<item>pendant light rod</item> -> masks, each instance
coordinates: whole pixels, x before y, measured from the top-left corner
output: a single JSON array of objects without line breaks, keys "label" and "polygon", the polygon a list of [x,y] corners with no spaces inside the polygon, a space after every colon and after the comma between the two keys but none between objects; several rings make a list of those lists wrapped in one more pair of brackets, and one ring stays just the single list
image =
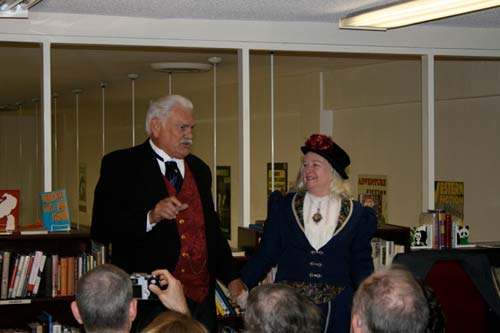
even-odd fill
[{"label": "pendant light rod", "polygon": [[132,118],[131,122],[132,122],[131,126],[132,132],[132,146],[135,146],[135,80],[139,78],[139,75],[134,73],[130,73],[129,75],[128,73],[128,77],[131,81],[131,85],[132,105]]},{"label": "pendant light rod", "polygon": [[213,127],[213,169],[212,167],[213,179],[215,180],[216,186],[212,186],[214,205],[216,211],[218,210],[217,199],[217,183],[216,179],[217,173],[217,65],[222,62],[222,57],[218,56],[213,56],[208,58],[208,60],[213,66]]}]

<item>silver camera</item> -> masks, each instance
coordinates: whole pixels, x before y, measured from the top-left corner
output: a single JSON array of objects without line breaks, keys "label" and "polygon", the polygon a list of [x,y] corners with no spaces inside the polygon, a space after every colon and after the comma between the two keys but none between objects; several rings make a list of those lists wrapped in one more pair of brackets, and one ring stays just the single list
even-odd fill
[{"label": "silver camera", "polygon": [[144,273],[133,273],[130,277],[132,283],[133,293],[133,297],[139,299],[146,300],[159,299],[156,295],[149,290],[148,286],[151,284],[156,285],[160,287],[159,279],[155,276]]}]

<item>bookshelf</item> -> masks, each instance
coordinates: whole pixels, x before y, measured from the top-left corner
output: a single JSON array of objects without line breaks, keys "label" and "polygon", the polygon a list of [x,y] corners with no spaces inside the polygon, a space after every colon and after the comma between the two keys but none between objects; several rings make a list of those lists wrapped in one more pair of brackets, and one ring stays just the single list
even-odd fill
[{"label": "bookshelf", "polygon": [[[48,297],[44,296],[36,296],[32,298],[26,298],[4,299],[0,300],[0,328],[27,328],[27,323],[36,321],[38,315],[43,311],[50,313],[54,318],[58,322],[72,326],[79,326],[71,314],[70,304],[74,297],[72,296]],[[52,232],[48,234],[40,235],[21,235],[17,234],[0,236],[0,250],[8,250],[14,253],[22,252],[26,253],[36,250],[42,251],[46,254],[57,254],[60,256],[75,256],[83,252],[90,253],[91,249],[90,240],[90,235],[88,231],[71,230],[62,232]]]}]

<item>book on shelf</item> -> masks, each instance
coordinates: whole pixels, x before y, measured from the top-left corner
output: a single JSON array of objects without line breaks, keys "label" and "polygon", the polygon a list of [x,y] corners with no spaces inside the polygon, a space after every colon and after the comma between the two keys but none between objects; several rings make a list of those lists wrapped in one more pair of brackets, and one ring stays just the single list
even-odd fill
[{"label": "book on shelf", "polygon": [[[377,221],[381,221],[383,219],[382,212],[382,196],[379,194],[375,194],[361,193],[363,194],[359,194],[359,201],[363,206],[372,208],[375,212],[376,213]],[[380,224],[382,223],[377,223]]]},{"label": "book on shelf", "polygon": [[62,189],[48,192],[40,192],[40,198],[42,213],[43,224],[48,231],[63,231],[70,230],[71,226],[69,207],[66,190]]},{"label": "book on shelf", "polygon": [[52,328],[53,322],[53,316],[46,311],[41,311],[40,315],[37,318],[40,323],[44,326],[44,332],[49,332],[49,333],[53,332],[53,326]]},{"label": "book on shelf", "polygon": [[[216,303],[218,298],[219,299],[221,311],[223,313],[222,316],[237,316],[241,314],[241,308],[237,305],[232,303],[229,291],[226,285],[219,280],[216,280],[215,292],[216,294]],[[217,308],[217,302],[216,305]]]},{"label": "book on shelf", "polygon": [[11,252],[9,251],[3,251],[2,274],[1,278],[1,282],[0,299],[7,299],[9,284],[9,272],[11,268],[14,265],[11,265]]},{"label": "book on shelf", "polygon": [[28,277],[30,275],[34,259],[34,257],[32,254],[28,254],[27,256],[26,254],[25,264],[23,270],[21,274],[21,278],[19,284],[17,293],[17,297],[22,298],[26,296]]},{"label": "book on shelf", "polygon": [[411,249],[415,250],[420,249],[432,249],[434,246],[434,239],[435,229],[434,224],[424,224],[417,227],[410,228],[410,245]]},{"label": "book on shelf", "polygon": [[42,251],[35,251],[35,253],[33,256],[33,262],[31,268],[26,286],[26,292],[23,294],[27,297],[31,297],[34,293],[36,279],[38,276],[40,268],[40,266],[43,254]]},{"label": "book on shelf", "polygon": [[458,225],[464,225],[464,182],[450,181],[435,181],[435,193],[434,201],[436,210],[441,210],[445,212],[445,214],[450,214],[452,221]]},{"label": "book on shelf", "polygon": [[11,234],[17,231],[19,227],[20,196],[20,190],[6,190],[2,189],[0,192],[0,234]]},{"label": "book on shelf", "polygon": [[38,295],[38,293],[42,279],[42,277],[46,261],[47,257],[47,255],[43,254],[40,260],[40,264],[39,269],[37,273],[37,275],[35,279],[35,284],[33,290],[33,295]]},{"label": "book on shelf", "polygon": [[388,198],[387,191],[388,193],[387,179],[387,175],[358,175],[358,196],[363,194],[378,195],[380,196],[380,213],[377,214],[377,225],[385,224],[389,223],[388,218]]},{"label": "book on shelf", "polygon": [[378,237],[374,237],[371,242],[372,248],[372,255],[373,263],[375,271],[379,270],[390,265],[395,257],[398,253],[404,253],[405,251],[404,245],[397,244],[393,241],[383,239]]},{"label": "book on shelf", "polygon": [[469,226],[461,226],[454,222],[452,215],[447,213],[443,210],[439,209],[440,210],[430,210],[421,214],[420,217],[419,226],[410,228],[411,236],[410,242],[412,249],[440,249],[463,248],[474,247],[477,245],[469,243]]}]

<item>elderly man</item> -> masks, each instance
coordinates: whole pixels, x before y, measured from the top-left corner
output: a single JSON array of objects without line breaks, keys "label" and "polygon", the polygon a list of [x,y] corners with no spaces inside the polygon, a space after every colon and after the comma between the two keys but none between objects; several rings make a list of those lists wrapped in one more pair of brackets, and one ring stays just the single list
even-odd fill
[{"label": "elderly man", "polygon": [[429,320],[429,310],[426,298],[420,285],[409,271],[401,267],[393,266],[387,270],[374,273],[362,282],[354,297],[351,326],[352,333],[391,332],[422,333],[426,332],[426,328]]},{"label": "elderly man", "polygon": [[[76,320],[85,327],[87,333],[113,332],[118,333],[129,333],[137,312],[137,300],[132,298],[132,284],[128,274],[116,266],[109,264],[101,265],[86,273],[79,279],[76,292],[75,299],[71,304],[71,309]],[[189,312],[180,282],[173,277],[167,270],[158,270],[153,272],[159,279],[161,285],[168,285],[168,289],[162,290],[156,286],[150,286],[150,290],[157,295],[166,308],[188,315]]]},{"label": "elderly man", "polygon": [[[91,233],[93,241],[112,245],[112,262],[128,272],[149,272],[159,267],[166,267],[182,282],[191,312],[194,318],[205,324],[210,331],[215,332],[217,328],[214,295],[215,279],[219,278],[228,285],[233,296],[237,296],[243,288],[227,242],[219,230],[219,220],[213,206],[210,169],[201,159],[190,153],[194,125],[193,106],[189,100],[179,95],[170,95],[158,99],[150,104],[145,123],[149,139],[140,145],[108,154],[102,160],[100,177],[95,192]],[[148,305],[147,314],[156,311]],[[152,317],[144,320],[145,325]]]}]

